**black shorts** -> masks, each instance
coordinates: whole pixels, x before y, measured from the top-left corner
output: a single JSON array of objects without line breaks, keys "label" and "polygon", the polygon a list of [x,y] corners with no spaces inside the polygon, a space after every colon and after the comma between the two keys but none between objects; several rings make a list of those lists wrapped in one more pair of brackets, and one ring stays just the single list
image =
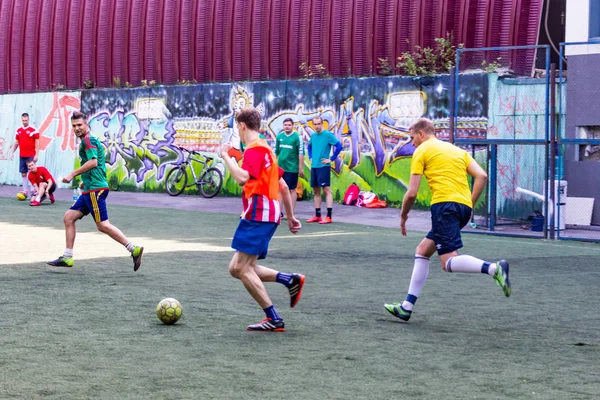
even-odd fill
[{"label": "black shorts", "polygon": [[55,182],[53,182],[51,186],[48,190],[49,195],[50,194],[54,193],[55,189],[56,191],[57,186]]},{"label": "black shorts", "polygon": [[297,172],[284,172],[282,177],[290,190],[295,190],[297,186],[298,182],[299,173]]},{"label": "black shorts", "polygon": [[330,182],[331,166],[324,166],[326,167],[315,168],[311,168],[311,187],[330,187]]},{"label": "black shorts", "polygon": [[431,205],[432,230],[425,236],[434,241],[439,255],[450,253],[463,247],[460,231],[463,227],[469,223],[473,209],[463,204],[454,202],[444,202]]}]

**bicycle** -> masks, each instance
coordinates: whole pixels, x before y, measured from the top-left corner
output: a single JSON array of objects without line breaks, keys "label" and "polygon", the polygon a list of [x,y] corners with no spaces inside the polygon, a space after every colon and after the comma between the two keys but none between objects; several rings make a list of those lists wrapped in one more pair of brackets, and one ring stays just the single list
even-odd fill
[{"label": "bicycle", "polygon": [[[213,167],[207,168],[208,164],[215,158],[195,151],[191,151],[181,147],[175,146],[188,155],[181,164],[170,170],[165,179],[165,187],[168,194],[172,196],[177,196],[183,192],[186,187],[196,185],[201,195],[206,198],[211,198],[215,196],[220,192],[223,182],[223,176],[221,171],[217,168]],[[199,179],[192,165],[192,161],[202,164],[202,168],[199,174]],[[189,165],[194,181],[193,183],[188,185],[188,176],[187,169]],[[193,157],[198,156],[203,157],[203,159]]]}]

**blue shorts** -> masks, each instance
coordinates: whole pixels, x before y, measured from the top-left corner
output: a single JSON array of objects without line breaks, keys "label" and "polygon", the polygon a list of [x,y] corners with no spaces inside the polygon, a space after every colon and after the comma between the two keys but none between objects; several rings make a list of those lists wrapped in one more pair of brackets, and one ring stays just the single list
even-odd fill
[{"label": "blue shorts", "polygon": [[450,253],[463,247],[460,231],[470,220],[472,212],[471,208],[463,204],[454,202],[444,202],[431,205],[432,230],[425,236],[434,241],[439,255]]},{"label": "blue shorts", "polygon": [[102,190],[88,192],[80,195],[77,201],[69,208],[72,210],[79,211],[85,216],[91,213],[94,220],[97,224],[108,219],[108,214],[106,204],[106,199],[109,193],[109,189],[100,189]]},{"label": "blue shorts", "polygon": [[33,157],[18,157],[20,158],[19,165],[19,171],[22,173],[26,173],[28,172],[27,163],[35,158]]},{"label": "blue shorts", "polygon": [[315,168],[311,168],[311,187],[330,187],[330,182],[331,166],[324,166],[326,167]]},{"label": "blue shorts", "polygon": [[290,190],[295,190],[298,184],[298,180],[299,174],[298,172],[284,172],[282,177]]},{"label": "blue shorts", "polygon": [[241,252],[252,255],[258,255],[258,259],[263,259],[267,257],[269,243],[277,228],[278,224],[273,222],[260,222],[241,219],[234,235],[232,242],[232,248]]}]

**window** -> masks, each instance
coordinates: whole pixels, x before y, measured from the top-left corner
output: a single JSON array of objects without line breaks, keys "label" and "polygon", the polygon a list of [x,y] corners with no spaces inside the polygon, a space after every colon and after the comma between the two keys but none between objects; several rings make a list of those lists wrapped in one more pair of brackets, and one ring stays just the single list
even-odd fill
[{"label": "window", "polygon": [[589,27],[589,38],[596,41],[600,41],[600,0],[590,0],[590,4]]}]

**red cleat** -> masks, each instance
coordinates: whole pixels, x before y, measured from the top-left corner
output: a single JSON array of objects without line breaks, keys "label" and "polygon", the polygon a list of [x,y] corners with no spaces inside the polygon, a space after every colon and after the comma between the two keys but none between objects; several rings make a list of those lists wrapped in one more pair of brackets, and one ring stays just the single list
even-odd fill
[{"label": "red cleat", "polygon": [[306,220],[307,223],[310,223],[321,222],[321,217],[314,216]]},{"label": "red cleat", "polygon": [[323,224],[331,224],[333,222],[331,218],[330,217],[326,217],[324,218],[318,223]]}]

